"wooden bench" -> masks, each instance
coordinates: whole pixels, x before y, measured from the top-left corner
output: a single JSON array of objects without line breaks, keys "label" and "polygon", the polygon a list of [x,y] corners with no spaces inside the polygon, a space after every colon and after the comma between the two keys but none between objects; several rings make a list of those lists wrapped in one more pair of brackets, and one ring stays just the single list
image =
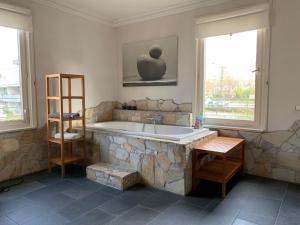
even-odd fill
[{"label": "wooden bench", "polygon": [[[243,174],[244,166],[244,156],[245,140],[239,138],[215,137],[215,138],[200,142],[195,145],[192,156],[192,186],[194,191],[197,186],[197,179],[202,179],[210,181],[217,182],[222,184],[222,198],[226,197],[226,185],[229,180],[239,171]],[[199,154],[203,155],[203,154],[212,156],[212,160],[210,160],[198,168],[197,169],[197,164]],[[240,158],[234,158],[230,157],[234,151],[238,151],[236,150],[240,150]]]}]

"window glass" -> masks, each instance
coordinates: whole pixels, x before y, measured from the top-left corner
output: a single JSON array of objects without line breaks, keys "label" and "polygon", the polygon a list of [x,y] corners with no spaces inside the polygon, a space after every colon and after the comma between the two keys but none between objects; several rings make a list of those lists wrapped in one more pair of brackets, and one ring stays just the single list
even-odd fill
[{"label": "window glass", "polygon": [[19,43],[19,34],[18,30],[4,27],[0,27],[0,121],[6,121],[23,120],[23,111],[21,91],[21,65]]},{"label": "window glass", "polygon": [[256,67],[257,43],[257,30],[205,38],[204,41],[204,92],[204,117],[207,118],[255,121],[255,97],[256,75],[255,71]]}]

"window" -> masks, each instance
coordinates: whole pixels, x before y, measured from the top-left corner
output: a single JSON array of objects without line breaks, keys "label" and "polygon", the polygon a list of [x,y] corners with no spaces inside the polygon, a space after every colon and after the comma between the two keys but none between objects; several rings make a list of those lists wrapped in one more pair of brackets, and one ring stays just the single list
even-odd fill
[{"label": "window", "polygon": [[257,30],[245,32],[206,38],[204,43],[205,47],[204,60],[205,63],[204,68],[204,108],[203,112],[205,118],[214,118],[240,120],[246,120],[253,121],[255,116],[255,79],[257,35]]},{"label": "window", "polygon": [[198,34],[200,38],[198,38],[199,47],[198,52],[198,67],[199,77],[197,102],[198,106],[198,113],[202,114],[206,125],[236,128],[257,129],[261,130],[265,129],[266,118],[267,78],[267,40],[266,15],[264,10],[254,13],[251,11],[250,16],[246,13],[231,13],[221,17],[201,23]]},{"label": "window", "polygon": [[18,30],[4,27],[0,27],[0,85],[0,121],[6,121],[23,120],[24,118],[23,110],[22,89],[20,61],[20,49],[19,34]]},{"label": "window", "polygon": [[33,79],[31,75],[30,41],[31,23],[31,17],[28,10],[1,3],[0,6],[0,132],[3,131],[28,128],[35,126],[34,111],[34,102]]}]

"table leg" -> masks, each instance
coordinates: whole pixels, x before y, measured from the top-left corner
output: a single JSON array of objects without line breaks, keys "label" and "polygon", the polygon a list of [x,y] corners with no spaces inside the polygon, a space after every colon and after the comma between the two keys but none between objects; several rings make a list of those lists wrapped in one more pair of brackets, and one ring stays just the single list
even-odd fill
[{"label": "table leg", "polygon": [[226,184],[224,181],[222,184],[222,198],[225,198],[226,196]]},{"label": "table leg", "polygon": [[197,153],[195,149],[193,149],[192,152],[192,189],[193,191],[196,190],[197,186],[196,177],[196,169],[197,157]]},{"label": "table leg", "polygon": [[245,171],[243,170],[245,170],[244,166],[245,160],[245,142],[244,142],[241,147],[241,161],[242,165],[241,170],[241,175],[244,175]]},{"label": "table leg", "polygon": [[225,178],[226,174],[226,156],[222,156],[223,168],[223,175],[222,190],[222,198],[225,198],[226,194],[226,179],[225,181],[226,177]]}]

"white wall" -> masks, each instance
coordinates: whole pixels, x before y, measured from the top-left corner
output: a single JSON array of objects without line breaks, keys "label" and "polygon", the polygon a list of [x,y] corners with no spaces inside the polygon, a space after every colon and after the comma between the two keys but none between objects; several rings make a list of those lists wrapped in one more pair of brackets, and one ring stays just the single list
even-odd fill
[{"label": "white wall", "polygon": [[270,79],[269,100],[269,130],[283,130],[287,128],[296,120],[300,119],[300,111],[295,111],[295,106],[300,104],[300,24],[299,26],[300,18],[300,0],[274,0],[273,19],[271,49]]},{"label": "white wall", "polygon": [[[195,68],[196,67],[195,56],[194,19],[199,16],[213,13],[232,8],[236,8],[267,1],[261,0],[234,0],[234,1],[220,5],[196,10],[176,15],[164,17],[148,21],[121,27],[117,29],[117,34],[118,50],[117,54],[118,60],[118,69],[117,73],[118,77],[118,97],[121,101],[125,101],[147,97],[154,98],[172,98],[179,102],[192,102],[195,92],[194,84],[196,75]],[[284,130],[290,127],[295,120],[300,119],[300,112],[295,111],[295,105],[300,103],[300,78],[299,69],[300,47],[300,28],[299,24],[300,18],[300,0],[274,0],[274,8],[272,13],[274,16],[274,24],[272,24],[272,32],[270,68],[270,84],[269,107],[268,126],[269,130]],[[139,40],[144,40],[178,34],[179,38],[179,57],[178,86],[168,87],[122,87],[122,67],[121,48],[123,43]]]},{"label": "white wall", "polygon": [[86,107],[96,106],[100,101],[114,100],[117,98],[113,88],[115,81],[115,66],[116,62],[115,49],[115,32],[113,28],[75,16],[62,12],[58,10],[28,1],[18,0],[14,1],[5,1],[8,3],[13,3],[30,8],[33,14],[34,34],[35,74],[36,72],[37,90],[38,120],[40,127],[45,125],[45,86],[44,75],[54,73],[65,73],[84,74],[86,81]]}]

